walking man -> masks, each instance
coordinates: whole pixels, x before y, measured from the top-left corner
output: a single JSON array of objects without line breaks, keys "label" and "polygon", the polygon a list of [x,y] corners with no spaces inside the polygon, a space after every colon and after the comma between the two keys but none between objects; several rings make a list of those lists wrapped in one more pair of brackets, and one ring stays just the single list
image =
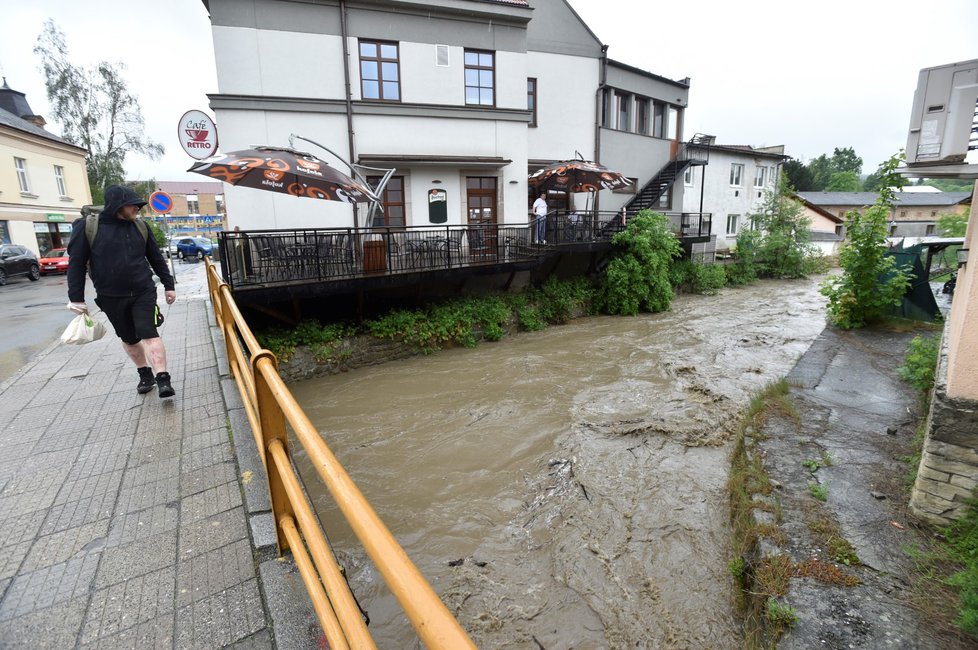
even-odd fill
[{"label": "walking man", "polygon": [[535,217],[533,236],[534,243],[542,244],[546,244],[545,236],[546,223],[546,219],[548,211],[548,206],[546,200],[546,193],[540,193],[538,197],[534,202],[532,206],[532,210]]},{"label": "walking man", "polygon": [[85,296],[85,273],[89,272],[96,291],[95,302],[108,317],[127,354],[137,367],[139,378],[137,393],[144,394],[158,386],[160,399],[175,395],[167,369],[165,348],[156,328],[158,324],[157,291],[153,276],[154,271],[164,286],[166,304],[172,304],[176,298],[174,280],[156,242],[145,223],[138,222],[138,212],[147,203],[127,186],[113,185],[106,189],[104,210],[97,216],[84,217],[74,221],[68,245],[69,263],[67,276],[69,309],[79,314],[88,312]]}]

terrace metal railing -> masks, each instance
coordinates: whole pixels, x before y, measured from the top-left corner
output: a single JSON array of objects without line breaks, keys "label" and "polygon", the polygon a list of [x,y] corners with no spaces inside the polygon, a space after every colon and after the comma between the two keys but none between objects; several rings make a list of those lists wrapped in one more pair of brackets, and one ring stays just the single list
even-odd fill
[{"label": "terrace metal railing", "polygon": [[257,230],[243,232],[226,232],[221,234],[221,257],[225,279],[234,289],[257,285],[311,281],[321,282],[381,274],[399,274],[531,260],[541,253],[531,245],[528,226],[490,225],[469,226],[416,226],[400,228],[340,229]]},{"label": "terrace metal railing", "polygon": [[[505,265],[530,262],[560,251],[563,247],[606,243],[623,228],[634,212],[554,211],[547,216],[545,246],[534,242],[530,225],[494,225],[411,226],[402,228],[257,230],[221,233],[220,251],[224,280],[233,290],[308,282],[327,282],[377,276],[432,272],[480,266]],[[711,214],[665,212],[675,233],[681,238],[709,237]]]},{"label": "terrace metal railing", "polygon": [[353,648],[377,648],[301,485],[290,456],[287,425],[310,458],[324,484],[424,644],[433,649],[475,648],[474,644],[388,530],[302,410],[279,375],[276,356],[261,347],[242,316],[226,283],[222,282],[213,264],[206,260],[208,288],[217,323],[223,334],[231,373],[238,387],[266,472],[280,555],[290,549],[329,645],[334,650]]}]

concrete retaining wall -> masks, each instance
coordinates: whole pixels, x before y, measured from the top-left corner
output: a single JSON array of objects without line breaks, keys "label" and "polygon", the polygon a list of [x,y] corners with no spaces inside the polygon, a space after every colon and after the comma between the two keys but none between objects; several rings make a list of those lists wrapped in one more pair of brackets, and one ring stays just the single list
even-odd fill
[{"label": "concrete retaining wall", "polygon": [[950,398],[947,394],[947,326],[940,355],[926,428],[926,434],[917,478],[911,495],[910,508],[914,515],[932,524],[945,525],[963,516],[968,507],[967,502],[978,485],[978,401]]}]

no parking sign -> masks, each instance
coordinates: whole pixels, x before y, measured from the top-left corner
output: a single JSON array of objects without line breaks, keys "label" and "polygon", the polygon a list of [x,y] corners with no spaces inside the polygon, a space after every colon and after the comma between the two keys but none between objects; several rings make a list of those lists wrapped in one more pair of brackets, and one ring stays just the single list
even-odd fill
[{"label": "no parking sign", "polygon": [[152,210],[158,214],[167,214],[172,210],[173,204],[172,198],[166,193],[162,191],[157,191],[152,193],[149,199],[149,204]]}]

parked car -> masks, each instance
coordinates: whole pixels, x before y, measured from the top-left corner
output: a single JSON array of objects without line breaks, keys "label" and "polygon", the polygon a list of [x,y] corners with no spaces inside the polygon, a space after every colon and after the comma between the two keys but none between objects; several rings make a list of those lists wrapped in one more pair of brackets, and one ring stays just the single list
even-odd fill
[{"label": "parked car", "polygon": [[0,286],[6,285],[8,278],[22,275],[26,275],[32,282],[40,278],[40,268],[37,258],[31,250],[23,246],[14,244],[0,244]]},{"label": "parked car", "polygon": [[69,258],[66,248],[55,248],[44,254],[39,261],[41,275],[57,273],[67,273]]},{"label": "parked car", "polygon": [[191,258],[202,259],[206,256],[211,256],[214,248],[214,246],[210,239],[202,237],[187,237],[177,239],[177,256],[181,259]]}]

